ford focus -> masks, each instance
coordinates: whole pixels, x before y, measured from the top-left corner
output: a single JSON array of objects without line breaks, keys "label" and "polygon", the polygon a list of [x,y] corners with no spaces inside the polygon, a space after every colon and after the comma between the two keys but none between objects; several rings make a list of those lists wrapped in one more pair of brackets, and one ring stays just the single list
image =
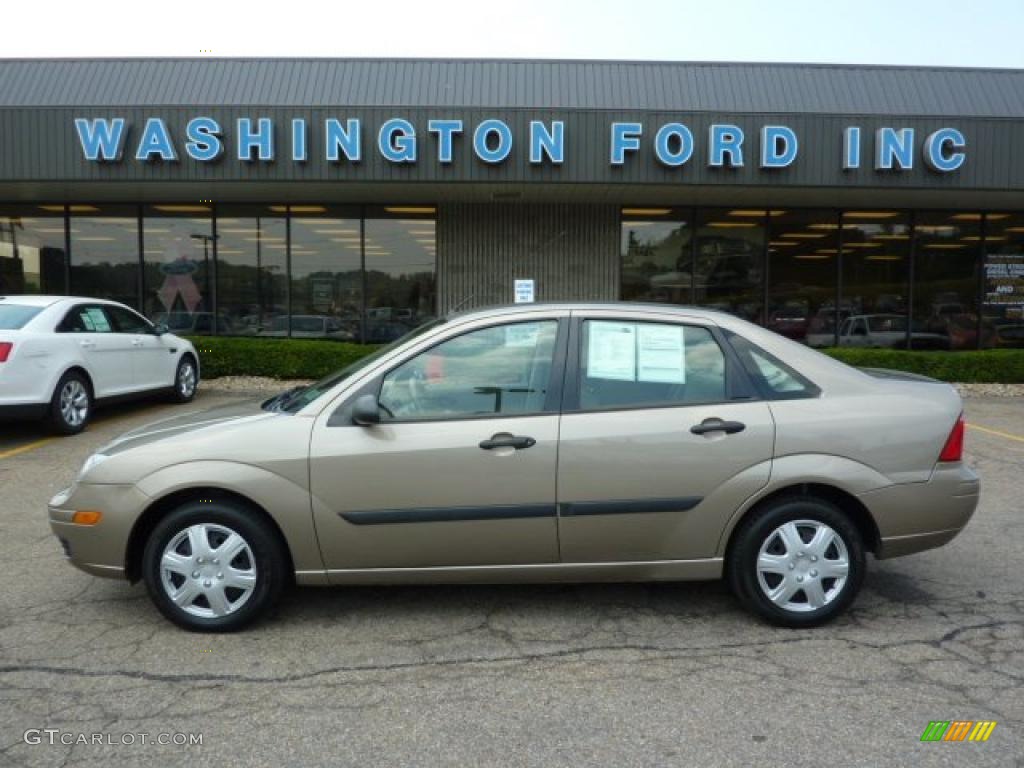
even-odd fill
[{"label": "ford focus", "polygon": [[88,459],[72,485],[50,500],[50,523],[70,562],[90,574],[144,582],[159,611],[185,629],[214,631],[236,630],[267,612],[287,585],[628,581],[725,578],[742,605],[773,623],[803,628],[831,620],[851,605],[864,579],[868,555],[888,559],[948,543],[966,525],[978,502],[979,479],[963,460],[962,402],[950,385],[896,371],[859,371],[779,335],[721,312],[651,305],[535,304],[464,313],[434,321],[321,381],[265,400],[174,417],[120,436]]}]

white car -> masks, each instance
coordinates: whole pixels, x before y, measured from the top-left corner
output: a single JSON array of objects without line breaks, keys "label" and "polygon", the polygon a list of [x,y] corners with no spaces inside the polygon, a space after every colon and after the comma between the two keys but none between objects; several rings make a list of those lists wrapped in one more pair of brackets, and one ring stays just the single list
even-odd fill
[{"label": "white car", "polygon": [[114,302],[89,298],[54,296],[0,296],[0,417],[48,418],[57,431],[73,435],[86,427],[96,402],[123,398],[166,390],[178,402],[189,402],[194,398],[199,380],[199,357],[191,342],[166,332],[166,326],[155,326],[128,306]]}]

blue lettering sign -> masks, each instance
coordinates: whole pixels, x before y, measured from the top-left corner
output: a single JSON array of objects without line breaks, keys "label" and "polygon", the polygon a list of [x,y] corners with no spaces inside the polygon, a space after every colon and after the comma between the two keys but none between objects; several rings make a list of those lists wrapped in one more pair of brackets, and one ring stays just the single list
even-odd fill
[{"label": "blue lettering sign", "polygon": [[417,158],[416,135],[414,126],[408,121],[400,118],[393,118],[384,122],[380,129],[378,136],[378,143],[379,151],[386,160],[395,163],[415,163]]},{"label": "blue lettering sign", "polygon": [[297,118],[292,120],[292,160],[295,162],[305,162],[308,158],[306,135],[307,126],[305,120]]},{"label": "blue lettering sign", "polygon": [[274,147],[273,124],[270,118],[258,118],[257,123],[257,129],[253,130],[251,118],[240,118],[237,122],[237,159],[248,162],[252,161],[252,150],[256,148],[258,161],[274,161]]},{"label": "blue lettering sign", "polygon": [[125,121],[123,117],[110,120],[103,118],[92,119],[76,118],[74,122],[84,156],[87,161],[118,161],[122,159]]},{"label": "blue lettering sign", "polygon": [[928,135],[925,140],[923,149],[924,161],[931,170],[938,172],[949,172],[954,171],[961,167],[965,160],[966,141],[962,133],[955,129],[946,127],[938,130]]},{"label": "blue lettering sign", "polygon": [[459,120],[429,120],[428,125],[428,132],[437,133],[438,147],[438,159],[441,164],[450,164],[453,160],[453,138],[455,134],[461,134],[463,130],[463,122]]},{"label": "blue lettering sign", "polygon": [[348,119],[344,129],[339,120],[332,118],[327,118],[325,124],[326,159],[330,162],[340,162],[342,153],[348,161],[354,163],[361,162],[361,124],[359,119]]},{"label": "blue lettering sign", "polygon": [[855,126],[849,126],[844,129],[843,140],[843,170],[859,169],[861,163],[860,158],[861,154],[860,147],[860,141],[861,131],[859,127]]},{"label": "blue lettering sign", "polygon": [[[655,136],[655,154],[660,163],[670,167],[682,166],[691,158],[694,148],[694,141],[692,133],[688,127],[680,123],[669,123],[660,127]],[[672,149],[674,141],[677,149]]]},{"label": "blue lettering sign", "polygon": [[529,160],[531,164],[541,164],[545,153],[551,163],[561,165],[564,160],[564,121],[552,121],[550,129],[541,121],[530,121],[530,145]]},{"label": "blue lettering sign", "polygon": [[149,161],[154,154],[164,161],[176,161],[177,157],[165,123],[162,118],[149,118],[146,122],[138,146],[136,154],[136,160],[143,161]]},{"label": "blue lettering sign", "polygon": [[611,140],[610,161],[612,165],[623,165],[625,160],[625,151],[634,152],[638,151],[640,144],[639,140],[642,134],[642,124],[634,122],[613,122],[611,126]]},{"label": "blue lettering sign", "polygon": [[[744,139],[744,133],[738,126],[725,124],[711,124],[709,131],[710,158],[709,165],[713,167],[744,167],[742,145]],[[727,163],[725,157],[729,158]]]},{"label": "blue lettering sign", "polygon": [[761,134],[761,150],[760,167],[765,168],[780,168],[787,167],[795,161],[798,151],[798,140],[794,131],[786,126],[767,125],[762,127]]},{"label": "blue lettering sign", "polygon": [[185,147],[187,155],[193,159],[202,162],[209,162],[219,157],[223,151],[223,144],[220,138],[221,128],[217,121],[209,117],[197,117],[189,121],[186,128],[187,141]]},{"label": "blue lettering sign", "polygon": [[[487,163],[494,164],[504,161],[510,154],[512,147],[512,135],[511,130],[505,122],[497,119],[488,119],[481,122],[475,130],[473,140],[474,151],[478,158]],[[490,144],[491,135],[497,137],[497,144],[492,148]]]},{"label": "blue lettering sign", "polygon": [[895,129],[890,127],[884,127],[877,130],[875,136],[875,170],[889,170],[894,168],[894,164],[900,169],[913,169],[913,157],[914,129],[910,128]]}]

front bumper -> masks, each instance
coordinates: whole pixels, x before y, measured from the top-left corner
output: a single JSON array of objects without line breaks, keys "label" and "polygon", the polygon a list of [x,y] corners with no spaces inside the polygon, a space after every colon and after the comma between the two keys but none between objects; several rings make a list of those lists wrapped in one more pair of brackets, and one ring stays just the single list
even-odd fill
[{"label": "front bumper", "polygon": [[[51,530],[60,541],[66,557],[72,565],[92,575],[113,578],[123,578],[125,573],[127,546],[133,525],[151,500],[134,485],[90,484],[80,483],[62,491],[50,500],[48,507]],[[72,522],[74,512],[93,509],[102,513],[102,519],[95,525],[80,525]]]},{"label": "front bumper", "polygon": [[910,554],[941,546],[953,539],[967,524],[979,503],[980,483],[978,476],[963,462],[937,465],[930,478],[924,482],[893,485],[863,494],[859,497],[870,511],[879,529],[880,543],[877,555],[880,559]]}]

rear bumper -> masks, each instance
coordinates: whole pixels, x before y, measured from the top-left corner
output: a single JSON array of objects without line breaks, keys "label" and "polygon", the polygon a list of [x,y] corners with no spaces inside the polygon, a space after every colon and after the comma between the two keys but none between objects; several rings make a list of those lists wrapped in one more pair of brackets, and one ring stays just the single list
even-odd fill
[{"label": "rear bumper", "polygon": [[965,527],[975,511],[979,500],[980,484],[978,476],[962,462],[937,465],[930,478],[924,482],[893,485],[863,494],[859,497],[872,514],[880,533],[880,544],[877,555],[880,559],[905,555],[941,546],[950,541]]}]

